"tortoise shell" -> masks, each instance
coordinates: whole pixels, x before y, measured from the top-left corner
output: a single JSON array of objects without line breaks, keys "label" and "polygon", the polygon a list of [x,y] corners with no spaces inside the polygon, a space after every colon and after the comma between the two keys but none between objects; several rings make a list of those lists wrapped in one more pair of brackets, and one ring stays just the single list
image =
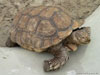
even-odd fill
[{"label": "tortoise shell", "polygon": [[20,45],[20,46],[29,50],[33,50],[37,52],[41,52],[45,50],[46,50],[46,48],[53,46],[59,43],[64,39],[71,34],[72,30],[78,28],[80,25],[74,20],[66,13],[65,14],[65,9],[63,7],[59,6],[39,6],[37,7],[32,7],[25,10],[19,12],[15,17],[13,23],[13,25],[10,32],[10,36],[12,41],[15,42]]}]

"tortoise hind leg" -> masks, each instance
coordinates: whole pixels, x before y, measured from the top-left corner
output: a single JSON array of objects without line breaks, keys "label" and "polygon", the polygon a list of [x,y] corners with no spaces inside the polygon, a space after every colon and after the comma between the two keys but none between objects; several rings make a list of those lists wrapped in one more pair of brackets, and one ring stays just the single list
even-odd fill
[{"label": "tortoise hind leg", "polygon": [[69,55],[67,49],[64,47],[59,48],[61,49],[56,49],[57,47],[54,49],[55,48],[51,48],[51,49],[47,51],[55,56],[54,57],[54,58],[49,60],[45,60],[44,63],[44,69],[47,73],[47,71],[51,71],[55,70],[59,68],[65,64],[69,57]]},{"label": "tortoise hind leg", "polygon": [[8,47],[12,47],[17,46],[17,43],[14,43],[10,38],[9,36],[6,42],[6,46]]}]

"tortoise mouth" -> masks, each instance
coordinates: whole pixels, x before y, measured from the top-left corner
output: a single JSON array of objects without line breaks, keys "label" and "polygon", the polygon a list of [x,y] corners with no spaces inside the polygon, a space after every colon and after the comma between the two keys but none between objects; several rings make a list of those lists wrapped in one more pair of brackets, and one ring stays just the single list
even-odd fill
[{"label": "tortoise mouth", "polygon": [[83,43],[83,44],[87,44],[90,43],[91,39],[88,39],[88,40]]}]

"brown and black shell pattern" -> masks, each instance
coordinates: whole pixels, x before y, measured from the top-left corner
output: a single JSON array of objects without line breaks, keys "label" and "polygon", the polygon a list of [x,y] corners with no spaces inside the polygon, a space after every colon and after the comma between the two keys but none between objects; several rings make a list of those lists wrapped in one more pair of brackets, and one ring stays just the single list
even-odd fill
[{"label": "brown and black shell pattern", "polygon": [[29,50],[33,50],[37,52],[41,52],[45,50],[46,50],[46,48],[53,46],[59,43],[64,39],[71,34],[72,30],[78,28],[79,26],[79,24],[74,20],[66,13],[64,11],[65,9],[59,6],[39,6],[35,7],[32,7],[18,13],[15,17],[13,23],[13,25],[10,31],[10,36],[12,41],[17,43],[18,44],[22,47]]}]

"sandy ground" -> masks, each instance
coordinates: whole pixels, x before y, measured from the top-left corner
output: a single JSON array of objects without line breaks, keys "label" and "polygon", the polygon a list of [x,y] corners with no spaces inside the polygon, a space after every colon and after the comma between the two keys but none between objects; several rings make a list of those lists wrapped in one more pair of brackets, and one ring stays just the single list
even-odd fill
[{"label": "sandy ground", "polygon": [[92,13],[100,4],[100,0],[0,0],[0,46],[5,46],[5,42],[9,35],[9,31],[8,30],[10,29],[13,19],[14,16],[20,9],[25,8],[32,6],[45,5],[55,5],[57,4],[62,6],[66,8],[67,11],[68,9],[68,12],[72,17],[76,19],[77,19],[80,23],[82,19],[84,19]]},{"label": "sandy ground", "polygon": [[86,45],[80,46],[76,52],[70,52],[70,57],[66,64],[66,65],[63,66],[63,67],[56,71],[52,72],[48,72],[48,73],[43,71],[43,61],[52,58],[52,57],[50,54],[46,53],[37,53],[32,51],[26,50],[22,48],[18,47],[14,47],[10,48],[6,47],[0,47],[0,75],[100,75],[100,48],[99,50],[100,46],[100,32],[99,34],[100,30],[100,6],[92,15],[87,18],[85,24],[82,26],[90,26],[91,28],[91,40],[90,44]]}]

